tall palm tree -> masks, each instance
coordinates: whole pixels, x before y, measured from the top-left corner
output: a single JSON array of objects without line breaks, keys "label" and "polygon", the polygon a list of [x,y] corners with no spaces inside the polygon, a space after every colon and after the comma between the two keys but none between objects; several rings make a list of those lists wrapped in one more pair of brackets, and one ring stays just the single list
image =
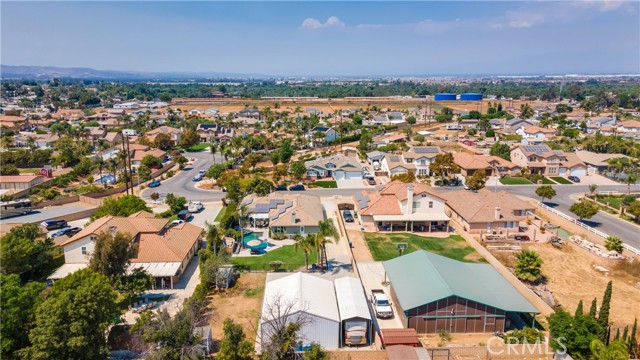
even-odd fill
[{"label": "tall palm tree", "polygon": [[205,221],[206,230],[205,231],[205,237],[208,243],[207,248],[213,244],[214,254],[217,254],[218,246],[222,245],[222,235],[218,227]]},{"label": "tall palm tree", "polygon": [[240,236],[241,246],[244,247],[244,230],[243,225],[249,218],[247,205],[243,205],[241,204],[238,208],[237,213],[238,217],[238,221],[240,232]]},{"label": "tall palm tree", "polygon": [[215,165],[216,161],[215,156],[217,149],[217,148],[216,144],[211,143],[209,146],[209,148],[211,152],[213,158],[213,162]]},{"label": "tall palm tree", "polygon": [[305,260],[305,266],[307,271],[309,268],[309,253],[313,250],[314,246],[314,235],[309,233],[306,237],[299,234],[296,234],[293,238],[294,242],[295,240],[294,247],[295,251],[301,250],[304,252]]},{"label": "tall palm tree", "polygon": [[319,230],[315,237],[315,246],[319,253],[318,259],[321,265],[321,269],[324,268],[325,263],[328,268],[328,264],[326,250],[326,244],[335,241],[336,243],[339,241],[340,235],[333,221],[334,220],[330,218],[322,221],[319,221],[318,226]]},{"label": "tall palm tree", "polygon": [[112,170],[112,173],[115,180],[116,176],[117,169],[118,167],[120,162],[119,160],[119,156],[114,156],[110,158],[107,160],[109,166]]},{"label": "tall palm tree", "polygon": [[102,171],[105,164],[104,159],[101,157],[103,156],[97,156],[95,160],[95,163],[99,170],[99,175],[104,187],[106,188],[107,184],[106,183],[102,178]]}]

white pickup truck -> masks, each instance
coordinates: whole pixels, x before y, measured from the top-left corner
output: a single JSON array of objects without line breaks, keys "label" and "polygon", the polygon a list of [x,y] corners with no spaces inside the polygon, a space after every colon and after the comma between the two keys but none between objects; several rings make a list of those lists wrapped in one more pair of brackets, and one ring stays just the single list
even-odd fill
[{"label": "white pickup truck", "polygon": [[188,209],[189,213],[196,213],[200,211],[204,208],[203,204],[199,201],[191,201],[188,206]]},{"label": "white pickup truck", "polygon": [[393,318],[393,311],[390,303],[387,296],[382,289],[372,289],[371,292],[371,302],[376,314],[376,318]]}]

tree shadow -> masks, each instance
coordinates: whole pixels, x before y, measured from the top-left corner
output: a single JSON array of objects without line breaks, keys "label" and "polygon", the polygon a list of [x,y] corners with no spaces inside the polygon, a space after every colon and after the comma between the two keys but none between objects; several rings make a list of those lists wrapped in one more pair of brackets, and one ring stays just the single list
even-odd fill
[{"label": "tree shadow", "polygon": [[549,207],[554,208],[558,207],[559,205],[558,203],[550,202],[543,202],[541,203]]},{"label": "tree shadow", "polygon": [[597,228],[601,226],[601,223],[596,221],[588,220],[582,219],[584,220],[579,220],[577,221],[583,224],[593,228]]}]

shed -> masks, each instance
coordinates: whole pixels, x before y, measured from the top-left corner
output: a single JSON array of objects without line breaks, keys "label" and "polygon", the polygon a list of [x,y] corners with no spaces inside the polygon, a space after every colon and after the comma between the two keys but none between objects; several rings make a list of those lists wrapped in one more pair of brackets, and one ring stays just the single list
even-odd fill
[{"label": "shed", "polygon": [[297,321],[303,323],[298,333],[301,343],[300,351],[310,347],[312,343],[317,343],[326,349],[339,349],[340,320],[335,291],[332,281],[320,278],[312,275],[299,272],[294,274],[271,280],[267,276],[260,321],[260,335],[262,339],[268,339],[272,334],[274,329],[272,325],[284,318],[289,322]]},{"label": "shed", "polygon": [[334,280],[335,289],[341,324],[341,330],[340,339],[341,345],[367,345],[372,343],[372,318],[369,309],[368,303],[361,283],[357,278],[351,277],[344,277]]},{"label": "shed", "polygon": [[537,314],[538,310],[489,264],[476,264],[457,261],[443,256],[419,250],[383,263],[386,275],[391,283],[391,297],[398,307],[398,315],[404,326],[415,329],[419,333],[437,333],[442,329],[452,333],[491,332],[499,331],[503,332],[509,327],[510,317],[518,313]]},{"label": "shed", "polygon": [[401,329],[381,329],[381,339],[382,343],[385,348],[390,346],[397,345],[404,345],[414,347],[420,346],[420,344],[416,330],[412,328],[403,328]]}]

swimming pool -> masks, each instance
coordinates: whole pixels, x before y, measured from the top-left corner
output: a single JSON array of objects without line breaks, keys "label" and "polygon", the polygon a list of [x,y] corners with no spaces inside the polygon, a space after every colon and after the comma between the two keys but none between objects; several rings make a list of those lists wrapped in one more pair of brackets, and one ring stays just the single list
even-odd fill
[{"label": "swimming pool", "polygon": [[[243,243],[244,247],[253,250],[263,250],[267,248],[268,246],[268,242],[260,239],[260,233],[258,233],[250,232],[249,234],[245,233],[245,234],[243,238]],[[258,245],[248,245],[248,241],[249,242],[254,240],[258,240],[262,242]]]},{"label": "swimming pool", "polygon": [[116,180],[115,176],[113,174],[109,174],[103,176],[94,182],[97,182],[95,183],[106,184],[104,183],[112,185],[115,184]]}]

